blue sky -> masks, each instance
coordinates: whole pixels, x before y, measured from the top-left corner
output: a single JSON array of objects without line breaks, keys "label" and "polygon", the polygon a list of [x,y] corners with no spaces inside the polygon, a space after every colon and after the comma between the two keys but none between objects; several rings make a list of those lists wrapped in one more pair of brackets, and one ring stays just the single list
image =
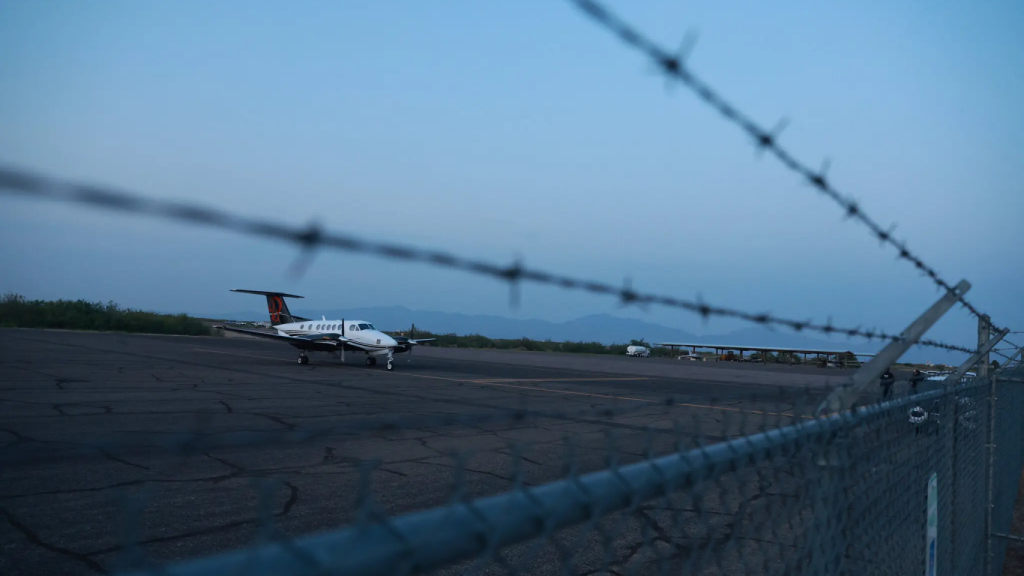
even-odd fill
[{"label": "blue sky", "polygon": [[[700,293],[709,302],[781,315],[900,330],[938,296],[932,285],[768,156],[759,157],[742,134],[681,88],[670,89],[650,64],[563,2],[159,2],[0,2],[0,163],[298,224],[314,221],[338,230],[508,262],[519,254],[528,265],[616,283],[629,275],[638,289],[690,297]],[[790,118],[782,143],[813,165],[828,155],[834,183],[880,221],[898,223],[897,234],[953,283],[965,277],[975,284],[969,298],[1003,325],[1024,326],[1020,171],[1024,160],[1023,4],[1011,1],[944,1],[614,2],[608,5],[659,41],[675,47],[688,29],[699,33],[692,68],[763,125]],[[300,280],[285,275],[296,249],[224,233],[0,196],[0,288],[39,298],[85,298],[166,311],[226,311],[258,307],[228,288],[280,289],[306,295],[305,308],[402,304],[412,308],[563,320],[608,310],[699,332],[723,332],[743,325],[660,309],[621,309],[612,301],[540,287],[525,287],[520,310],[510,310],[505,286],[462,274],[344,254],[321,253]],[[934,336],[969,344],[975,328],[967,314],[957,311],[935,328]]]}]

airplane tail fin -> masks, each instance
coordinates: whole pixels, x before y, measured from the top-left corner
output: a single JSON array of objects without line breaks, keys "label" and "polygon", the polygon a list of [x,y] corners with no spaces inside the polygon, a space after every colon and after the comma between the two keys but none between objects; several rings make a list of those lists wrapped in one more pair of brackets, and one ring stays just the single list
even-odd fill
[{"label": "airplane tail fin", "polygon": [[262,291],[237,289],[230,290],[234,292],[262,295],[266,296],[267,303],[271,324],[276,325],[302,321],[309,319],[291,315],[284,298],[304,298],[301,296],[288,294],[280,292]]}]

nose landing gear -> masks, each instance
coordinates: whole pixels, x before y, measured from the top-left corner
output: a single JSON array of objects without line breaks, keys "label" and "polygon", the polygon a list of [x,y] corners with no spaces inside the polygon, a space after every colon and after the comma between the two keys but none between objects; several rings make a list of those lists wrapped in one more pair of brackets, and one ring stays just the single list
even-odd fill
[{"label": "nose landing gear", "polygon": [[[387,355],[386,362],[386,369],[391,372],[394,368],[393,351],[389,350]],[[367,353],[367,357],[365,361],[366,366],[373,366],[377,365],[378,358]]]}]

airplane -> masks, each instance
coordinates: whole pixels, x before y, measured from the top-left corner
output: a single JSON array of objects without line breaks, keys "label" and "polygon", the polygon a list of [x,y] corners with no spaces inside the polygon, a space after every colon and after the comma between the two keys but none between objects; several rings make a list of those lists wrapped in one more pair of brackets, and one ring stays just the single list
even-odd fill
[{"label": "airplane", "polygon": [[367,367],[376,365],[378,357],[387,356],[386,370],[390,371],[394,369],[393,357],[395,353],[411,352],[415,346],[435,338],[417,339],[406,337],[393,337],[379,331],[369,322],[351,319],[329,320],[324,317],[319,321],[291,315],[284,298],[304,298],[300,296],[277,292],[237,289],[230,291],[266,296],[271,326],[277,332],[270,332],[223,326],[214,326],[217,329],[285,342],[301,350],[298,360],[298,364],[309,364],[308,351],[331,353],[345,362],[345,351],[365,352]]}]

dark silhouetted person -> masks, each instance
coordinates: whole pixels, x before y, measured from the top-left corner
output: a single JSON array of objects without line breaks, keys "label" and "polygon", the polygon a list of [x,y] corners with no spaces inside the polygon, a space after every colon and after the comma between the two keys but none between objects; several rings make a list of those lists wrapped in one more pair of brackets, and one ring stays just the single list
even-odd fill
[{"label": "dark silhouetted person", "polygon": [[918,386],[921,382],[925,381],[927,377],[918,369],[915,369],[913,374],[910,379],[910,389],[909,393],[912,395],[918,393]]},{"label": "dark silhouetted person", "polygon": [[892,393],[892,389],[895,382],[895,376],[892,374],[891,369],[887,369],[880,379],[880,385],[883,391],[883,399],[887,399],[891,397]]}]

